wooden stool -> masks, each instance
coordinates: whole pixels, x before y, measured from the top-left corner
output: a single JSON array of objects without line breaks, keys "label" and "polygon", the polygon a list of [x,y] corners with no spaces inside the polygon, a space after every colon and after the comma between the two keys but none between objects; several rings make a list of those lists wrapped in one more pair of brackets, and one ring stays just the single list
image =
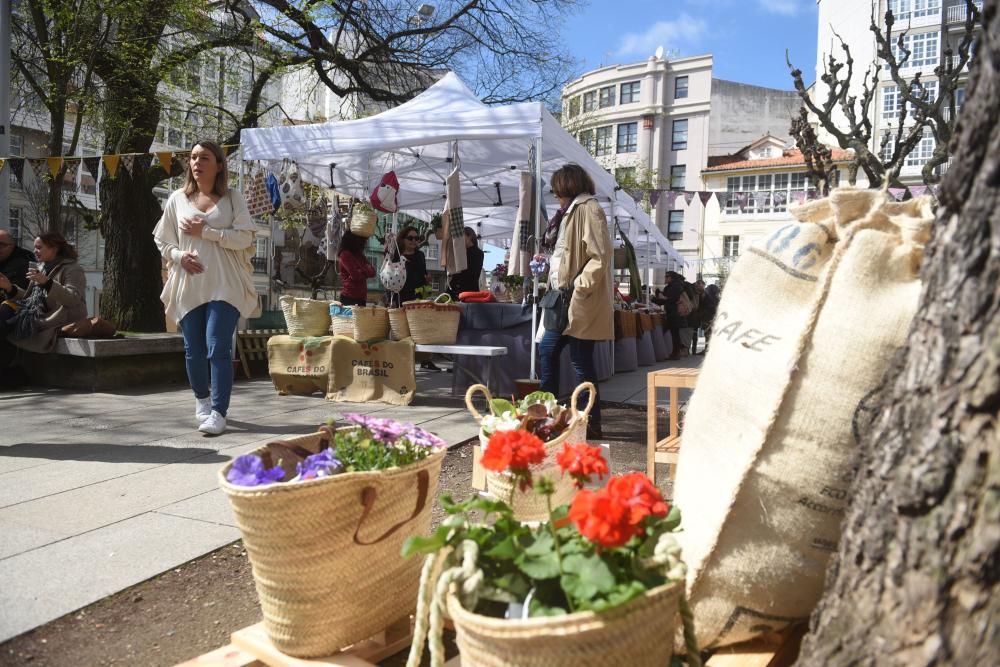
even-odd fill
[{"label": "wooden stool", "polygon": [[252,378],[248,362],[259,360],[268,361],[267,342],[271,336],[288,334],[285,329],[268,329],[264,330],[250,330],[237,333],[236,348],[246,378]]},{"label": "wooden stool", "polygon": [[[679,388],[694,389],[699,373],[699,368],[669,368],[647,373],[647,475],[655,484],[655,463],[677,464],[681,438],[678,425],[679,403]],[[667,437],[661,440],[657,440],[657,431],[656,392],[657,388],[669,388],[669,431]]]}]

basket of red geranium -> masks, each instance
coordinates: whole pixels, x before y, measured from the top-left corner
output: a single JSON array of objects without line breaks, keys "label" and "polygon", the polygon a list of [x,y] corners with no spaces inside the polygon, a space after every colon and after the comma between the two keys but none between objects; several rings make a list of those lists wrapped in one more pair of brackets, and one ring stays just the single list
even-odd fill
[{"label": "basket of red geranium", "polygon": [[[404,547],[404,554],[428,553],[422,572],[415,639],[408,664],[420,662],[426,634],[430,641],[431,665],[442,664],[441,630],[445,614],[453,620],[463,665],[498,667],[606,667],[610,665],[662,667],[670,662],[677,616],[682,618],[689,665],[700,665],[690,614],[684,596],[685,567],[673,532],[681,522],[678,509],[669,507],[658,490],[642,472],[612,477],[603,489],[578,489],[568,506],[552,507],[552,479],[534,477],[530,469],[546,456],[541,439],[523,430],[491,436],[488,446],[512,449],[508,472],[547,500],[549,519],[538,526],[519,522],[506,502],[475,497],[458,504],[445,495],[441,502],[449,517],[428,538],[411,538]],[[609,472],[598,447],[567,443],[557,457],[563,475],[572,478],[578,487]],[[476,521],[471,513],[484,512],[488,521]]]}]

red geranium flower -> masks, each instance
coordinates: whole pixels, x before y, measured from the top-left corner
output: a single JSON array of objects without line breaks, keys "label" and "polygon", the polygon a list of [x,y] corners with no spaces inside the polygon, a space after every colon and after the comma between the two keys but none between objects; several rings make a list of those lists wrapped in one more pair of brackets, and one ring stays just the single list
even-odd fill
[{"label": "red geranium flower", "polygon": [[579,444],[566,444],[563,449],[557,456],[557,463],[564,474],[569,474],[576,480],[577,486],[581,487],[589,481],[592,475],[597,475],[600,480],[610,472],[607,463],[603,457],[600,447],[593,447],[583,443]]},{"label": "red geranium flower", "polygon": [[630,516],[630,522],[634,525],[639,525],[648,516],[665,516],[668,512],[668,506],[658,488],[643,473],[635,472],[610,479],[607,486],[607,491],[612,495],[618,498],[629,508]]},{"label": "red geranium flower", "polygon": [[531,464],[538,464],[544,460],[546,453],[543,441],[535,435],[523,430],[499,431],[491,435],[481,461],[484,468],[498,472],[502,472],[509,469],[513,471],[526,471]]},{"label": "red geranium flower", "polygon": [[567,518],[575,524],[579,533],[592,542],[603,547],[612,548],[622,546],[641,530],[629,522],[630,514],[628,506],[621,498],[609,494],[605,488],[595,492],[584,490],[578,491],[574,497]]}]

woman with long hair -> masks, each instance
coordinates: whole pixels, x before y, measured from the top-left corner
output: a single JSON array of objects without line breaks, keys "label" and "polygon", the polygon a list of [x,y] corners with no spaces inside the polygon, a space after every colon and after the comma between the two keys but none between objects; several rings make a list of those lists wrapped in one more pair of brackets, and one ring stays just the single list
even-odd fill
[{"label": "woman with long hair", "polygon": [[480,280],[483,268],[484,258],[484,251],[479,247],[477,233],[470,227],[464,227],[464,236],[466,251],[467,268],[449,277],[449,294],[456,299],[460,293],[480,291]]},{"label": "woman with long hair", "polygon": [[339,273],[341,280],[341,287],[340,302],[345,305],[367,305],[367,279],[375,277],[375,269],[368,261],[364,254],[364,249],[369,239],[355,234],[348,230],[343,235],[338,253]]},{"label": "woman with long hair", "polygon": [[187,375],[196,399],[195,416],[203,433],[216,436],[225,430],[233,383],[232,341],[239,318],[249,316],[257,309],[258,299],[253,283],[250,259],[254,252],[255,227],[242,194],[229,188],[225,155],[220,146],[212,141],[199,141],[193,146],[189,156],[184,186],[171,194],[153,234],[155,242],[168,264],[168,276],[161,294],[167,316],[177,322],[184,338]]},{"label": "woman with long hair", "polygon": [[[564,211],[550,262],[549,277],[550,289],[573,288],[568,311],[568,323],[563,331],[546,329],[539,345],[540,376],[541,390],[559,395],[559,362],[563,348],[569,346],[571,363],[578,383],[588,381],[598,386],[594,356],[595,342],[613,339],[613,307],[609,268],[612,264],[612,246],[605,213],[596,199],[594,182],[583,168],[574,164],[566,164],[552,175],[552,189]],[[588,438],[602,438],[599,390],[588,426]]]},{"label": "woman with long hair", "polygon": [[[406,281],[399,293],[400,303],[416,299],[416,289],[430,283],[427,272],[425,256],[418,248],[420,241],[420,235],[416,227],[407,224],[397,234],[397,246],[406,266]],[[393,257],[394,261],[399,257]]]},{"label": "woman with long hair", "polygon": [[[87,317],[85,273],[79,263],[76,249],[58,232],[45,232],[34,240],[34,254],[38,264],[27,269],[27,288],[13,284],[7,276],[0,272],[0,288],[3,292],[3,314],[0,319],[0,363],[5,375],[14,376],[15,372],[4,368],[14,355],[11,345],[33,352],[43,353],[50,352],[56,345],[59,329],[65,325]],[[17,376],[23,376],[23,371],[18,371]]]}]

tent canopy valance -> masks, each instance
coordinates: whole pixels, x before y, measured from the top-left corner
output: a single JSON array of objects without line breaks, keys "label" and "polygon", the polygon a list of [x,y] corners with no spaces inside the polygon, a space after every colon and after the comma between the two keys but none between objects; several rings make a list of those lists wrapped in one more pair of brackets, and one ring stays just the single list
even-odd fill
[{"label": "tent canopy valance", "polygon": [[[463,206],[469,218],[479,217],[485,235],[491,236],[499,230],[512,231],[517,208],[520,171],[529,169],[530,152],[540,143],[542,181],[549,184],[552,173],[569,161],[580,164],[593,176],[599,198],[610,219],[617,218],[633,243],[658,245],[666,260],[681,263],[681,257],[629,195],[617,189],[615,181],[573,137],[563,129],[541,103],[523,103],[492,107],[485,106],[454,73],[448,73],[424,92],[405,103],[374,116],[355,120],[242,130],[243,159],[266,161],[277,171],[283,158],[295,161],[305,181],[365,198],[385,171],[394,170],[400,182],[399,205],[404,212],[439,211],[444,203],[444,179],[453,168],[453,146],[458,143]],[[543,199],[550,213],[558,203],[546,186]]]}]

